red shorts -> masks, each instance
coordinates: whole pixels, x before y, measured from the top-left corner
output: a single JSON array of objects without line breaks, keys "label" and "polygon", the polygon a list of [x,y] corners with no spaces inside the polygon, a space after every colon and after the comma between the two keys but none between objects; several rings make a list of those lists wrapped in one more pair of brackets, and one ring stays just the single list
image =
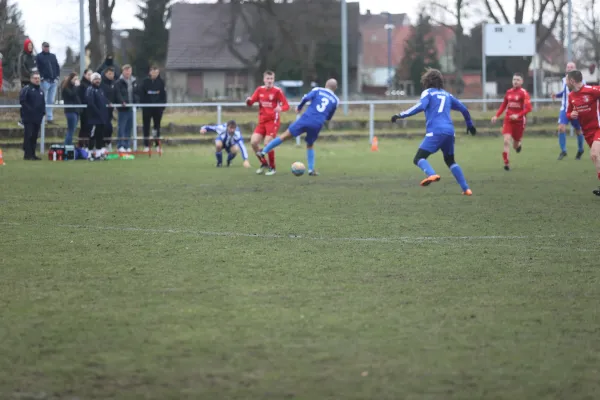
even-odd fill
[{"label": "red shorts", "polygon": [[592,147],[593,142],[598,141],[600,141],[600,130],[596,130],[589,133],[585,133],[584,131],[584,136],[586,141],[590,148]]},{"label": "red shorts", "polygon": [[526,120],[524,117],[522,121],[512,121],[505,118],[502,130],[503,135],[506,134],[510,134],[514,141],[521,141],[523,136],[526,125]]},{"label": "red shorts", "polygon": [[279,130],[280,125],[280,121],[269,121],[267,122],[259,122],[259,123],[254,130],[254,133],[259,134],[263,136],[276,137]]}]

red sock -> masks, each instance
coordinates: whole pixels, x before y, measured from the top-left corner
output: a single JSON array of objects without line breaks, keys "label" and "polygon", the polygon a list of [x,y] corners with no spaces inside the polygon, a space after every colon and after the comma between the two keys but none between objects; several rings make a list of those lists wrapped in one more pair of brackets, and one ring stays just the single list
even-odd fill
[{"label": "red sock", "polygon": [[276,151],[272,150],[268,153],[269,166],[273,169],[276,169],[275,164],[275,152]]},{"label": "red sock", "polygon": [[510,164],[509,163],[508,154],[507,152],[503,152],[502,154],[505,166],[506,165]]},{"label": "red sock", "polygon": [[598,178],[600,181],[600,171],[598,174]]},{"label": "red sock", "polygon": [[263,161],[261,158],[262,157],[257,156],[258,159],[262,166],[263,164],[262,165]]}]

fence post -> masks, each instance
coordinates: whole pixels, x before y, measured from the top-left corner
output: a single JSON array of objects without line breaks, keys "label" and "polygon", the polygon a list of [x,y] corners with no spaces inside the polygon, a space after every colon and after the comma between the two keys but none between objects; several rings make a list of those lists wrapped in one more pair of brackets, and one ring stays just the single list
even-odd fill
[{"label": "fence post", "polygon": [[40,131],[40,157],[43,157],[43,155],[45,152],[45,131],[46,117],[44,116],[42,120]]},{"label": "fence post", "polygon": [[217,107],[217,124],[221,124],[222,122],[222,106],[220,103]]},{"label": "fence post", "polygon": [[370,144],[372,144],[374,136],[374,114],[375,104],[373,103],[369,103],[369,130]]},{"label": "fence post", "polygon": [[138,138],[137,131],[137,108],[135,105],[132,107],[133,119],[133,140],[134,138],[133,147],[133,152],[137,151],[138,144],[137,141],[137,136]]}]

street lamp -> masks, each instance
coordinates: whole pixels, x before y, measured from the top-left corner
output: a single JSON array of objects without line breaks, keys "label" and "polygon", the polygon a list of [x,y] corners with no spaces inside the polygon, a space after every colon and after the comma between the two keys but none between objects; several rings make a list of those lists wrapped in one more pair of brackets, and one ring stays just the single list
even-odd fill
[{"label": "street lamp", "polygon": [[392,70],[393,72],[392,64],[391,49],[392,35],[392,31],[395,27],[392,21],[391,13],[387,12],[388,19],[388,23],[384,25],[384,29],[387,30],[387,46],[388,68],[388,84],[391,89],[392,83]]}]

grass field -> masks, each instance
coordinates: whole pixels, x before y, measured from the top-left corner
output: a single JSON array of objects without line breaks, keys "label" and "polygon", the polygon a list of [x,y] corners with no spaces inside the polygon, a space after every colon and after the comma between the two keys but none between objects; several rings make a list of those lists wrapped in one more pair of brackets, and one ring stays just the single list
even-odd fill
[{"label": "grass field", "polygon": [[23,162],[16,150],[6,153],[7,166],[0,167],[0,266],[0,399],[593,399],[600,393],[600,234],[597,215],[600,199],[590,193],[597,181],[590,160],[557,162],[557,140],[526,138],[522,154],[512,156],[512,172],[502,171],[500,138],[457,138],[457,155],[475,194],[465,198],[437,154],[432,161],[443,180],[425,189],[417,186],[423,174],[411,163],[418,141],[381,140],[379,153],[370,153],[367,141],[317,145],[317,165],[323,176],[296,178],[287,171],[291,162],[304,159],[304,151],[289,145],[278,151],[279,171],[275,177],[258,176],[242,168],[239,159],[232,168],[216,169],[210,147],[167,148],[163,158],[100,162]]}]

